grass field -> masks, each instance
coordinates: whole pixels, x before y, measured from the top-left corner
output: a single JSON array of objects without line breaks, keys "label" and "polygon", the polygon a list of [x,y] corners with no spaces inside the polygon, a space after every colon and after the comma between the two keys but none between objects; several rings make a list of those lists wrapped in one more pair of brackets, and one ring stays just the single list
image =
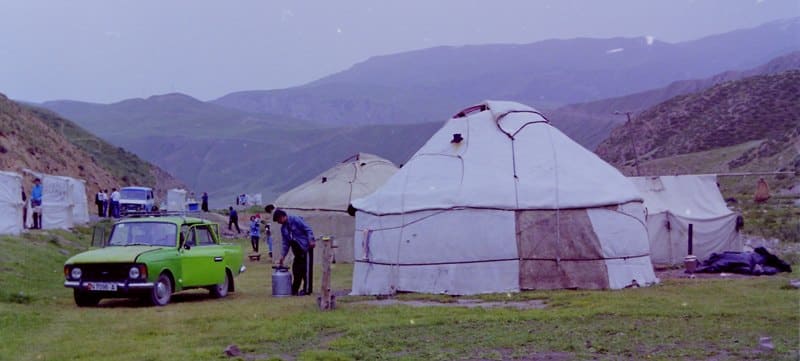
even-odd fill
[{"label": "grass field", "polygon": [[[106,300],[97,308],[76,308],[69,290],[63,287],[62,265],[68,256],[86,248],[90,232],[84,229],[74,233],[61,231],[33,233],[20,237],[0,237],[0,343],[0,360],[225,360],[224,347],[234,343],[243,351],[242,360],[563,360],[583,359],[796,360],[800,355],[800,291],[786,287],[792,275],[741,279],[672,279],[652,288],[615,291],[572,291],[535,292],[481,296],[488,301],[542,299],[548,305],[543,309],[474,308],[389,306],[383,307],[360,304],[367,298],[340,297],[336,311],[323,313],[317,310],[314,297],[272,298],[268,264],[247,262],[248,271],[237,278],[237,292],[222,300],[211,300],[205,291],[191,291],[175,295],[171,304],[160,309],[125,300]],[[350,287],[351,265],[335,264],[333,286],[341,291]],[[400,295],[399,299],[417,299],[451,303],[455,298],[444,296]],[[759,348],[759,337],[771,337],[775,347],[772,351]]]}]

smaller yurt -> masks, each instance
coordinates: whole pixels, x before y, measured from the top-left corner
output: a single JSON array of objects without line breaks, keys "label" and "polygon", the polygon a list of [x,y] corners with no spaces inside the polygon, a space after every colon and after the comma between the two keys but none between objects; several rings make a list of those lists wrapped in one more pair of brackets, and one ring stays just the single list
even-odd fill
[{"label": "smaller yurt", "polygon": [[[390,161],[369,153],[357,153],[303,184],[279,196],[274,203],[276,207],[300,216],[312,227],[316,236],[333,236],[336,247],[334,254],[336,262],[353,262],[353,240],[355,219],[347,213],[348,206],[355,199],[371,194],[399,169]],[[280,245],[280,231],[277,227],[272,233]]]},{"label": "smaller yurt", "polygon": [[20,234],[23,228],[23,208],[24,204],[22,200],[22,176],[12,172],[0,171],[0,234],[5,234],[16,235]]},{"label": "smaller yurt", "polygon": [[644,286],[657,282],[651,262],[642,199],[630,181],[616,169],[562,133],[535,109],[515,102],[488,101],[459,112],[445,123],[383,186],[369,196],[352,201],[356,212],[354,265],[352,291],[353,295],[375,295],[405,292],[463,295],[541,289],[615,289]]},{"label": "smaller yurt", "polygon": [[737,227],[737,219],[740,215],[728,208],[718,188],[716,175],[680,175],[674,176],[634,177],[630,178],[644,199],[644,205],[647,211],[647,226],[653,263],[671,265],[680,264],[688,254],[689,225],[692,224],[693,254],[700,259],[706,259],[713,253],[721,253],[725,251],[741,251],[743,246]]},{"label": "smaller yurt", "polygon": [[169,189],[167,192],[167,197],[166,210],[168,211],[175,212],[186,211],[187,201],[187,191],[183,189]]}]

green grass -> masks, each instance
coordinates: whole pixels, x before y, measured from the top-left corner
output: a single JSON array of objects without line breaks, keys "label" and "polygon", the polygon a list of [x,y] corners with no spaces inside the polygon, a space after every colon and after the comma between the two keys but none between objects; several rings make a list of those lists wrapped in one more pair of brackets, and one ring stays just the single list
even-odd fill
[{"label": "green grass", "polygon": [[[237,278],[237,292],[222,300],[211,300],[205,291],[190,291],[175,295],[171,304],[162,308],[146,307],[137,302],[122,300],[103,301],[98,308],[76,308],[68,289],[63,288],[62,262],[68,257],[60,252],[75,253],[86,247],[91,233],[84,229],[76,234],[61,231],[0,238],[0,288],[4,292],[0,302],[0,360],[222,360],[225,346],[236,343],[244,353],[241,360],[376,360],[529,359],[551,356],[557,359],[721,359],[796,359],[800,354],[800,291],[785,288],[790,275],[745,279],[691,280],[669,280],[656,287],[618,291],[572,291],[534,292],[480,296],[488,300],[545,299],[549,307],[540,310],[486,309],[394,306],[378,307],[358,303],[366,297],[340,297],[336,311],[323,313],[316,309],[315,297],[272,298],[268,264],[247,262],[248,271]],[[334,264],[333,287],[340,290],[349,288],[352,265]],[[398,298],[452,302],[453,297],[405,294]],[[769,335],[775,344],[775,351],[759,351],[758,338]],[[15,299],[21,291],[28,299]]]}]

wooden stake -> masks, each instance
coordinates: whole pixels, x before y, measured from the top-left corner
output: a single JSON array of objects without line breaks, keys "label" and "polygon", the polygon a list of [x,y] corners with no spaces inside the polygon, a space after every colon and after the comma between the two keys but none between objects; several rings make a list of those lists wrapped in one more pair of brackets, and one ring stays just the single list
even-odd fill
[{"label": "wooden stake", "polygon": [[319,304],[320,310],[325,311],[334,309],[335,305],[330,285],[331,271],[331,264],[333,253],[332,241],[333,237],[324,236],[320,238],[322,245],[322,268],[321,291],[321,296]]}]

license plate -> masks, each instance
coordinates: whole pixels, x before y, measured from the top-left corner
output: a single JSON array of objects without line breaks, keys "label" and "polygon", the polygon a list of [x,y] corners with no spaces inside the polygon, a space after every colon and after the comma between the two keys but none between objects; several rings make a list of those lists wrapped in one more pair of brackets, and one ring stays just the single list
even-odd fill
[{"label": "license plate", "polygon": [[86,283],[87,289],[94,291],[116,291],[118,286],[114,283],[96,282],[95,282]]}]

